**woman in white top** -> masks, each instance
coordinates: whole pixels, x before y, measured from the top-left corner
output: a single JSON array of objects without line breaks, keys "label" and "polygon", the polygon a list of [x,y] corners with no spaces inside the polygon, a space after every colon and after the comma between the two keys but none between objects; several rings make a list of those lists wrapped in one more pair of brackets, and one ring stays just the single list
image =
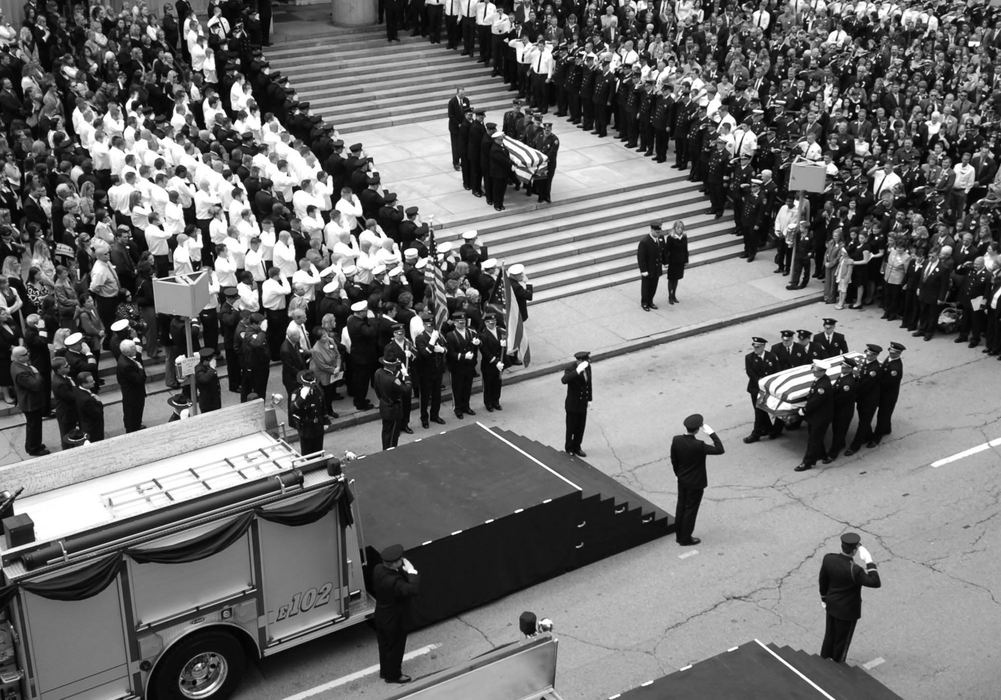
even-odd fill
[{"label": "woman in white top", "polygon": [[177,244],[172,254],[173,266],[173,271],[175,275],[190,274],[194,272],[190,251],[188,244],[191,239],[184,233],[179,233],[176,238]]}]

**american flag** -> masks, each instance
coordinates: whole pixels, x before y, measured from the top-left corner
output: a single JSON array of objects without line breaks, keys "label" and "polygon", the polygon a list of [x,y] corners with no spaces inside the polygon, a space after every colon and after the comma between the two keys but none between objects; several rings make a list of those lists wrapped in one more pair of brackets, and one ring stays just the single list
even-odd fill
[{"label": "american flag", "polygon": [[526,331],[517,302],[513,294],[511,282],[505,267],[502,266],[501,274],[503,285],[507,326],[506,349],[508,355],[517,356],[526,368],[531,364],[531,353]]},{"label": "american flag", "polygon": [[434,327],[439,330],[448,318],[448,312],[443,273],[437,259],[437,249],[433,227],[429,232],[428,252],[429,256],[428,264],[425,268],[425,281],[432,291],[430,303],[434,318]]}]

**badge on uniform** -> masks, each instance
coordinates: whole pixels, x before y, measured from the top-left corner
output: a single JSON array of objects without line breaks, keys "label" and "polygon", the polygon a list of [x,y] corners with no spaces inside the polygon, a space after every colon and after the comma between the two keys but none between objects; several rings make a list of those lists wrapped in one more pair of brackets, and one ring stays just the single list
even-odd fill
[{"label": "badge on uniform", "polygon": [[890,372],[891,376],[897,376],[897,371],[892,371]]},{"label": "badge on uniform", "polygon": [[871,371],[870,374],[870,376],[876,376],[876,372],[875,371]]},{"label": "badge on uniform", "polygon": [[822,388],[818,388],[818,390],[817,390],[819,394],[824,394],[825,392],[826,391]]}]

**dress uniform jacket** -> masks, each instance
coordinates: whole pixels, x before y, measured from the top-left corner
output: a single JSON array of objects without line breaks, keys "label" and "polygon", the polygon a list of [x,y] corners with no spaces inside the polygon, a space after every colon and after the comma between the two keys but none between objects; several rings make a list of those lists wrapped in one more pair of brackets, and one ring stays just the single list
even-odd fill
[{"label": "dress uniform jacket", "polygon": [[819,577],[819,589],[821,598],[826,605],[827,614],[837,619],[849,621],[861,619],[861,590],[862,586],[878,588],[882,585],[875,564],[868,564],[865,570],[857,565],[849,555],[842,553],[828,553],[823,560]]},{"label": "dress uniform jacket", "polygon": [[822,333],[815,334],[813,338],[813,343],[817,345],[819,349],[823,354],[824,359],[849,352],[847,343],[843,334],[834,331],[829,340],[826,334]]},{"label": "dress uniform jacket", "polygon": [[216,369],[207,363],[201,362],[195,367],[195,375],[199,412],[204,413],[221,408],[221,390],[220,383]]},{"label": "dress uniform jacket", "polygon": [[567,386],[567,392],[565,402],[565,409],[569,412],[587,412],[588,404],[593,400],[592,379],[592,373],[590,365],[583,373],[577,373],[577,363],[573,363],[565,369],[561,382]]},{"label": "dress uniform jacket", "polygon": [[96,442],[104,439],[104,406],[98,397],[85,388],[77,387],[74,392],[81,430],[85,432],[90,442]]},{"label": "dress uniform jacket", "polygon": [[783,343],[777,343],[772,346],[771,352],[775,357],[778,363],[779,370],[783,370],[798,366],[805,364],[806,352],[802,346],[794,342],[787,346]]},{"label": "dress uniform jacket", "polygon": [[672,441],[670,452],[672,466],[680,486],[692,489],[705,489],[707,485],[706,456],[723,454],[724,450],[721,440],[715,432],[708,436],[714,444],[710,445],[690,434],[675,436]]},{"label": "dress uniform jacket", "polygon": [[748,353],[745,357],[745,372],[748,378],[747,392],[756,397],[759,391],[759,380],[764,377],[779,371],[779,362],[773,353],[766,351],[760,356],[754,352]]}]

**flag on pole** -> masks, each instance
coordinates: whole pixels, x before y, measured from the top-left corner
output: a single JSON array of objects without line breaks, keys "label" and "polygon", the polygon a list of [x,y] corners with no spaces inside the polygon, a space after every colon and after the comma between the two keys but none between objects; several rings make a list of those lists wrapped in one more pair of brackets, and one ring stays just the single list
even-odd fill
[{"label": "flag on pole", "polygon": [[439,330],[448,318],[448,312],[447,301],[445,293],[444,276],[437,259],[437,248],[433,228],[429,230],[428,263],[425,269],[425,282],[431,290],[430,304],[434,320],[434,327]]},{"label": "flag on pole", "polygon": [[518,357],[523,365],[527,368],[531,361],[531,353],[526,331],[517,302],[513,294],[511,282],[506,270],[506,267],[502,266],[502,276],[504,292],[504,299],[506,310],[506,325],[507,329],[506,346],[507,354]]}]

